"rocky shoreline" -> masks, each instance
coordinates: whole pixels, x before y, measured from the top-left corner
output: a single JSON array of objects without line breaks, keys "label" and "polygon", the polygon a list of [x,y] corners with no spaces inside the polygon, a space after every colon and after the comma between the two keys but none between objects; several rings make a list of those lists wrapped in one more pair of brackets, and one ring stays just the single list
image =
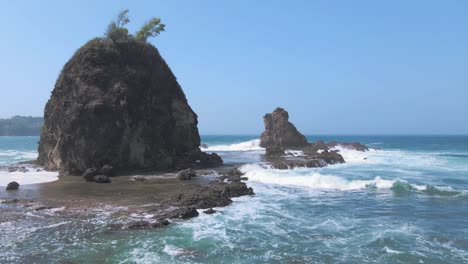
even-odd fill
[{"label": "rocky shoreline", "polygon": [[[213,207],[223,207],[232,203],[232,198],[247,195],[254,195],[254,191],[244,182],[248,180],[238,169],[239,165],[235,165],[209,169],[192,170],[194,176],[189,179],[180,179],[180,173],[173,172],[167,173],[161,172],[112,177],[112,184],[98,184],[84,181],[81,177],[61,175],[59,181],[21,186],[19,190],[0,192],[0,223],[10,221],[19,221],[29,213],[42,211],[53,212],[49,217],[53,217],[57,214],[61,216],[74,217],[78,214],[85,214],[104,208],[111,209],[118,218],[128,218],[128,221],[121,221],[117,224],[109,221],[109,228],[113,230],[160,228],[167,226],[172,221],[178,219],[188,219],[200,215],[197,209],[203,210],[208,214],[218,213]],[[145,215],[144,219],[135,220],[133,215]]]}]

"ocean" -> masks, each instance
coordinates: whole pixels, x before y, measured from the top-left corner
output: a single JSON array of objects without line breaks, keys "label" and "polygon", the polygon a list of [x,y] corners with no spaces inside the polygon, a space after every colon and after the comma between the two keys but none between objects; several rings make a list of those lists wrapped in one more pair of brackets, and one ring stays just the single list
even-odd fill
[{"label": "ocean", "polygon": [[[258,136],[221,136],[202,136],[202,143],[208,144],[204,151],[218,153],[228,163],[246,163],[240,168],[249,179],[247,184],[254,189],[256,196],[235,198],[232,205],[219,209],[220,213],[212,215],[203,214],[190,220],[176,221],[166,229],[120,232],[109,232],[103,228],[113,209],[105,208],[96,212],[93,218],[68,219],[52,212],[39,212],[25,216],[21,220],[0,223],[0,262],[26,262],[32,258],[37,263],[180,263],[425,263],[468,263],[468,136],[308,136],[309,141],[323,140],[358,141],[376,149],[365,152],[340,149],[347,163],[320,168],[296,168],[288,170],[277,170],[258,165],[264,152],[259,146]],[[0,137],[0,165],[6,165],[36,157],[38,137]],[[0,172],[0,187],[13,178],[23,184],[57,180],[57,174],[32,171],[25,174]],[[42,214],[54,214],[45,219]]]}]

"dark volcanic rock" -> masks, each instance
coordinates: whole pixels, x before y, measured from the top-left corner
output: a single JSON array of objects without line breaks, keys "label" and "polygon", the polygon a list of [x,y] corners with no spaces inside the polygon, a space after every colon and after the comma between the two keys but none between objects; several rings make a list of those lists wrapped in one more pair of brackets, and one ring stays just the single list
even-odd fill
[{"label": "dark volcanic rock", "polygon": [[8,183],[8,184],[6,188],[7,191],[14,190],[18,190],[20,185],[16,182],[15,181]]},{"label": "dark volcanic rock", "polygon": [[98,170],[95,168],[90,168],[86,170],[83,174],[84,175],[82,175],[85,180],[89,182],[93,182],[94,181],[94,177],[99,174]]},{"label": "dark volcanic rock", "polygon": [[285,147],[304,147],[308,145],[308,143],[304,135],[301,134],[292,123],[289,122],[289,116],[287,111],[282,108],[277,107],[273,113],[264,115],[264,119],[265,131],[261,134],[260,141],[261,139],[260,146],[265,148],[274,146]]},{"label": "dark volcanic rock", "polygon": [[217,212],[217,211],[211,208],[210,209],[203,211],[203,213],[208,214],[213,214]]},{"label": "dark volcanic rock", "polygon": [[75,175],[82,174],[87,168],[100,168],[104,165],[110,165],[118,171],[127,170],[188,168],[192,165],[205,166],[219,165],[223,161],[215,154],[206,154],[200,151],[200,138],[197,126],[197,115],[192,111],[182,90],[171,70],[154,46],[145,42],[133,40],[114,42],[108,39],[95,38],[79,49],[65,65],[56,83],[50,99],[46,105],[44,115],[45,121],[40,138],[38,163],[51,170],[61,170]]},{"label": "dark volcanic rock", "polygon": [[184,208],[179,208],[174,210],[167,213],[162,216],[163,218],[182,219],[187,219],[191,218],[196,217],[199,215],[198,211],[193,207],[182,207]]},{"label": "dark volcanic rock", "polygon": [[201,152],[201,153],[199,156],[200,163],[205,164],[205,166],[213,166],[213,167],[222,165],[223,164],[223,160],[222,159],[218,154],[214,153],[209,154],[207,153]]},{"label": "dark volcanic rock", "polygon": [[265,155],[270,156],[281,156],[285,155],[285,152],[283,148],[279,146],[268,146],[270,147],[266,147],[266,150]]},{"label": "dark volcanic rock", "polygon": [[232,201],[228,195],[221,190],[216,188],[208,187],[197,187],[190,190],[181,193],[175,194],[174,200],[178,205],[183,206],[192,206],[198,208],[205,209],[215,207],[221,207],[226,206],[232,203]]},{"label": "dark volcanic rock", "polygon": [[99,183],[110,183],[111,181],[109,177],[104,175],[98,175],[94,176],[94,182]]},{"label": "dark volcanic rock", "polygon": [[110,229],[115,230],[120,230],[124,229],[133,230],[143,230],[155,228],[161,228],[166,226],[170,224],[170,222],[169,221],[165,219],[161,219],[161,220],[151,223],[147,221],[139,220],[141,221],[134,221],[126,224],[125,226],[121,224],[113,224],[109,225]]},{"label": "dark volcanic rock", "polygon": [[364,152],[369,150],[367,146],[358,142],[340,142],[332,141],[326,144],[329,148],[333,148],[339,146],[343,147],[344,148],[360,151],[362,151]]},{"label": "dark volcanic rock", "polygon": [[189,180],[194,177],[196,177],[196,172],[192,169],[187,169],[180,171],[177,176],[177,179],[182,180]]},{"label": "dark volcanic rock", "polygon": [[[247,195],[254,195],[254,191],[243,182],[241,182],[241,177],[235,174],[228,177],[229,176],[221,176],[218,181],[212,182],[207,186],[201,187],[196,187],[174,195],[174,200],[178,206],[191,206],[198,208],[205,209],[215,207],[221,207],[226,206],[232,203],[231,198]],[[222,182],[225,178],[230,179],[229,182]]]}]

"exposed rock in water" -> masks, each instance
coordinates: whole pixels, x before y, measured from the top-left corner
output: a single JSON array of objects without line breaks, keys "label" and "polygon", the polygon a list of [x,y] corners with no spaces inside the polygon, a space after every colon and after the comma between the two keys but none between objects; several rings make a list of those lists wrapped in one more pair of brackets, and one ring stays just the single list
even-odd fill
[{"label": "exposed rock in water", "polygon": [[[175,194],[173,199],[177,206],[189,206],[202,209],[206,209],[216,207],[221,207],[226,206],[232,203],[232,198],[247,195],[254,195],[253,189],[247,186],[242,180],[248,180],[244,177],[240,177],[244,174],[237,169],[232,169],[223,173],[224,175],[219,177],[217,181],[212,182],[207,186],[195,186],[190,190]],[[228,182],[224,182],[227,178]]]},{"label": "exposed rock in water", "polygon": [[151,223],[147,221],[143,221],[143,220],[131,222],[123,226],[117,225],[119,226],[111,226],[113,230],[114,229],[121,229],[140,230],[156,228],[161,228],[169,225],[170,223],[169,221],[165,219],[160,219],[162,220]]},{"label": "exposed rock in water", "polygon": [[345,161],[342,155],[340,155],[338,150],[331,150],[339,145],[345,148],[363,151],[368,151],[368,147],[358,142],[338,142],[334,141],[327,143],[320,141],[313,143],[308,143],[304,135],[297,131],[294,125],[288,121],[288,112],[281,108],[277,108],[273,113],[264,115],[265,130],[261,136],[261,146],[266,148],[265,159],[268,162],[275,168],[280,169],[287,169],[297,167],[323,167],[331,164],[344,163]]},{"label": "exposed rock in water", "polygon": [[260,141],[261,139],[260,146],[265,148],[270,147],[278,146],[279,147],[304,147],[308,145],[308,143],[304,135],[301,134],[292,123],[289,122],[289,115],[287,111],[282,108],[277,107],[271,114],[265,114],[264,119],[265,131],[261,134]]},{"label": "exposed rock in water", "polygon": [[177,179],[182,180],[189,180],[194,177],[196,177],[196,172],[192,169],[187,169],[180,171],[177,176]]},{"label": "exposed rock in water", "polygon": [[330,141],[332,142],[328,142],[327,145],[329,148],[333,148],[339,146],[343,147],[344,148],[353,150],[362,151],[364,152],[369,150],[369,148],[365,145],[358,142],[342,142]]},{"label": "exposed rock in water", "polygon": [[85,180],[89,182],[93,182],[94,181],[94,177],[99,174],[98,170],[95,168],[90,168],[86,170],[83,174],[84,175],[82,175]]},{"label": "exposed rock in water", "polygon": [[212,214],[217,213],[217,210],[215,210],[212,208],[209,209],[202,212],[206,214]]},{"label": "exposed rock in water", "polygon": [[81,174],[89,168],[101,168],[105,165],[113,166],[117,171],[143,169],[179,169],[196,166],[215,166],[223,163],[219,155],[202,153],[200,149],[200,138],[197,126],[197,116],[190,107],[184,93],[170,69],[155,47],[148,43],[134,40],[119,42],[98,38],[90,41],[76,52],[64,67],[56,83],[50,99],[45,108],[45,123],[40,137],[38,163],[51,170],[59,170],[74,174]]},{"label": "exposed rock in water", "polygon": [[7,191],[16,190],[18,190],[20,185],[16,182],[15,181],[8,183],[8,184],[6,188]]},{"label": "exposed rock in water", "polygon": [[198,212],[194,207],[185,207],[174,210],[173,210],[161,216],[164,218],[181,219],[187,219],[191,218],[196,217],[200,214]]},{"label": "exposed rock in water", "polygon": [[109,177],[104,175],[98,175],[94,176],[94,177],[93,181],[97,183],[110,183],[111,181]]}]

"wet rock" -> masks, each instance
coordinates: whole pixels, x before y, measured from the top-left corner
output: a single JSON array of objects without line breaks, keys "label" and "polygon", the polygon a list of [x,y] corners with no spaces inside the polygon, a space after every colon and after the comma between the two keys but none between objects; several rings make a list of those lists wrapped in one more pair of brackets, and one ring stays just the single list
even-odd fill
[{"label": "wet rock", "polygon": [[8,183],[8,184],[6,188],[7,191],[16,190],[18,190],[20,185],[16,182],[15,181]]},{"label": "wet rock", "polygon": [[328,142],[327,145],[329,148],[333,148],[339,146],[343,147],[344,148],[353,150],[362,151],[364,152],[369,150],[367,146],[358,142],[342,142],[330,141],[332,142]]},{"label": "wet rock", "polygon": [[217,210],[215,210],[211,208],[210,209],[203,211],[203,213],[208,214],[212,214],[217,213]]},{"label": "wet rock", "polygon": [[161,219],[154,223],[152,223],[152,228],[162,228],[169,225],[170,223],[169,221],[165,219]]},{"label": "wet rock", "polygon": [[239,182],[243,180],[248,180],[248,178],[246,177],[240,177],[244,175],[243,171],[242,173],[238,168],[235,168],[221,172],[222,176],[221,176],[217,178],[221,181],[228,180],[231,182]]},{"label": "wet rock", "polygon": [[135,230],[148,229],[152,227],[151,223],[147,222],[148,221],[135,221],[128,223],[125,227],[125,229]]},{"label": "wet rock", "polygon": [[201,144],[201,148],[206,149],[208,148],[208,145],[206,144]]},{"label": "wet rock", "polygon": [[246,183],[235,181],[237,182],[224,183],[224,182],[216,184],[211,188],[214,188],[222,191],[224,195],[226,195],[230,198],[243,196],[248,195],[254,195],[254,192],[252,188],[248,187],[247,187]]},{"label": "wet rock", "polygon": [[171,211],[167,213],[162,215],[162,218],[183,219],[187,219],[197,217],[199,214],[197,210],[193,207],[182,207],[184,208],[179,208]]},{"label": "wet rock", "polygon": [[94,176],[94,182],[99,183],[110,183],[111,181],[109,177],[104,175],[98,175]]},{"label": "wet rock", "polygon": [[266,150],[265,155],[271,157],[278,157],[283,156],[285,155],[285,151],[282,147],[278,146],[270,146],[266,148]]},{"label": "wet rock", "polygon": [[101,167],[100,174],[110,177],[114,176],[114,170],[113,166],[109,165],[105,165]]},{"label": "wet rock", "polygon": [[260,146],[265,148],[270,147],[276,146],[283,147],[304,147],[308,145],[308,143],[304,135],[301,134],[292,123],[289,122],[289,115],[287,111],[282,108],[277,107],[271,114],[265,114],[264,119],[265,131],[261,134],[260,141],[261,139]]},{"label": "wet rock", "polygon": [[177,176],[177,179],[182,180],[189,180],[194,177],[196,177],[196,172],[192,169],[187,169],[180,171]]},{"label": "wet rock", "polygon": [[18,199],[13,199],[11,200],[6,200],[1,202],[1,203],[6,204],[15,204],[21,201]]},{"label": "wet rock", "polygon": [[93,182],[94,181],[94,177],[99,174],[98,170],[95,168],[90,168],[88,169],[84,172],[82,176],[85,180],[89,182]]},{"label": "wet rock", "polygon": [[221,207],[226,206],[232,203],[232,201],[228,195],[220,189],[216,189],[211,187],[195,187],[195,188],[188,190],[184,192],[175,194],[173,199],[177,205],[182,206],[191,206],[203,209],[215,207]]},{"label": "wet rock", "polygon": [[220,166],[223,164],[223,160],[222,159],[218,154],[214,153],[209,154],[207,153],[201,152],[199,159],[202,166],[203,167],[215,167]]}]

